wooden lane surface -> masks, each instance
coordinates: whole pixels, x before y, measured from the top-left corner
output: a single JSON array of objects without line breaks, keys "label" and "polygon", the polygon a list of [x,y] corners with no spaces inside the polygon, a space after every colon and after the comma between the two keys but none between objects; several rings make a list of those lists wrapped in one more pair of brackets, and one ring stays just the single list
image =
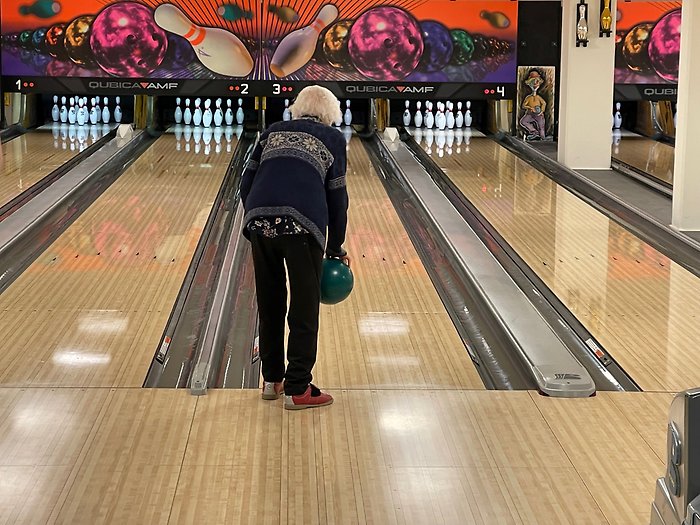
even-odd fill
[{"label": "wooden lane surface", "polygon": [[2,145],[4,164],[0,173],[0,206],[4,205],[79,153],[79,151],[71,151],[70,148],[63,149],[58,141],[53,137],[52,133],[43,131],[35,131],[26,133]]},{"label": "wooden lane surface", "polygon": [[175,137],[167,135],[159,139],[58,239],[0,296],[0,310],[3,320],[0,326],[0,385],[25,386],[141,386],[231,157],[227,153],[204,155],[177,151]]},{"label": "wooden lane surface", "polygon": [[482,383],[459,336],[371,164],[360,139],[353,139],[349,144],[347,177],[350,202],[346,247],[352,259],[352,267],[355,278],[355,289],[346,301],[332,306],[321,306],[318,361],[313,373],[318,384],[327,388],[484,388]]},{"label": "wooden lane surface", "polygon": [[690,365],[700,359],[700,352],[696,343],[700,338],[700,280],[494,142],[486,139],[473,139],[467,151],[435,159],[459,188],[524,260],[553,291],[644,390],[677,392],[700,384],[700,370]]},{"label": "wooden lane surface", "polygon": [[674,162],[675,149],[671,146],[654,140],[643,138],[635,138],[625,137],[621,139],[619,144],[613,144],[612,149],[612,157],[622,162],[638,169],[666,183],[673,184]]},{"label": "wooden lane surface", "polygon": [[[653,448],[665,440],[665,425],[670,396],[665,394],[618,393],[577,400],[547,398],[528,392],[417,390],[334,391],[335,405],[314,411],[290,412],[282,409],[282,401],[263,402],[256,391],[217,390],[199,398],[178,390],[150,389],[2,388],[0,392],[0,517],[2,523],[134,523],[339,524],[585,524],[636,525],[647,521],[656,478],[662,475],[665,467]],[[639,407],[650,407],[643,421],[639,419]]]}]

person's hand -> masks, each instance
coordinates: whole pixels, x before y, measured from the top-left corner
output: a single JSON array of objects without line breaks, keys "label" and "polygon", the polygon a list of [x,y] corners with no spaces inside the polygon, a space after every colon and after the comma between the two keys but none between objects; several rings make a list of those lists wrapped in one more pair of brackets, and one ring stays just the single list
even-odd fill
[{"label": "person's hand", "polygon": [[339,258],[341,261],[349,267],[351,267],[351,260],[349,256],[347,255],[344,256]]}]

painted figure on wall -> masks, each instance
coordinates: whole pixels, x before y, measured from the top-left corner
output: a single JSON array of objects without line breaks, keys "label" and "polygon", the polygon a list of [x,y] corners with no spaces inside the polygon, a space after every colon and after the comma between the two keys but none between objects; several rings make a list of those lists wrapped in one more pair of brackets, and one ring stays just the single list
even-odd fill
[{"label": "painted figure on wall", "polygon": [[525,112],[519,122],[521,127],[526,131],[526,140],[545,140],[547,127],[545,116],[545,111],[547,107],[547,101],[537,93],[539,89],[545,82],[542,73],[537,69],[534,68],[529,71],[528,76],[524,83],[530,88],[531,92],[522,100],[521,107]]}]

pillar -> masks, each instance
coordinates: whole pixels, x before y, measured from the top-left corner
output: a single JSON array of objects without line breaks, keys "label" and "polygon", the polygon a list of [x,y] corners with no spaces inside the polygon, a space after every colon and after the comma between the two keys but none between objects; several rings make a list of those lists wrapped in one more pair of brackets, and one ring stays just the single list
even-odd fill
[{"label": "pillar", "polygon": [[560,80],[560,109],[558,147],[558,161],[572,169],[611,169],[611,139],[614,84],[615,28],[616,0],[611,1],[613,24],[611,37],[599,37],[600,0],[587,0],[589,10],[588,14],[589,40],[587,47],[576,47],[576,26],[578,0],[562,0],[562,50]]},{"label": "pillar", "polygon": [[700,81],[700,36],[696,37],[693,28],[700,28],[700,6],[697,2],[687,1],[682,4],[682,30],[678,92],[677,117],[672,222],[672,226],[678,230],[693,231],[700,231],[700,206],[698,206],[698,195],[700,195],[700,149],[696,140],[700,135],[700,98],[695,91]]}]

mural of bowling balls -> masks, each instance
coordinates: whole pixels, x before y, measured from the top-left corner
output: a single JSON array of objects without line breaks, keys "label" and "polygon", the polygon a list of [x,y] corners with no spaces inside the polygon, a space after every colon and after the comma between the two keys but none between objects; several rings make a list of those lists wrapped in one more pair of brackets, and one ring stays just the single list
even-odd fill
[{"label": "mural of bowling balls", "polygon": [[652,66],[648,52],[649,40],[653,25],[652,23],[643,23],[637,25],[628,32],[622,43],[622,53],[626,64],[631,71],[644,72],[648,72],[652,71]]},{"label": "mural of bowling balls", "polygon": [[651,32],[649,39],[648,52],[651,64],[658,75],[666,81],[675,83],[678,82],[681,30],[681,10],[679,9],[670,12],[661,18]]},{"label": "mural of bowling balls", "polygon": [[322,47],[323,54],[325,58],[331,66],[339,70],[348,71],[352,71],[354,68],[348,48],[348,42],[351,28],[353,24],[353,20],[339,20],[330,26],[323,36]]},{"label": "mural of bowling balls", "polygon": [[90,39],[90,44],[97,63],[103,70],[115,76],[136,77],[144,77],[156,69],[164,59],[168,46],[168,39],[165,31],[156,25],[151,9],[135,2],[121,2],[107,6],[97,15],[92,24]]},{"label": "mural of bowling balls", "polygon": [[368,10],[357,18],[351,29],[348,44],[349,53],[354,65],[360,73],[369,78],[377,80],[394,81],[403,79],[415,69],[422,56],[424,47],[420,28],[417,21],[407,12],[395,7],[376,7]]},{"label": "mural of bowling balls", "polygon": [[90,45],[90,35],[91,25],[95,17],[90,15],[83,15],[74,19],[65,29],[64,44],[69,58],[75,63],[82,66],[91,67],[95,65],[94,59]]},{"label": "mural of bowling balls", "polygon": [[56,58],[68,58],[67,52],[64,44],[65,24],[56,24],[48,29],[45,37],[46,47],[50,55]]},{"label": "mural of bowling balls", "polygon": [[37,50],[41,51],[45,49],[45,39],[47,31],[45,28],[39,28],[34,31],[32,35],[32,46]]},{"label": "mural of bowling balls", "polygon": [[425,72],[433,72],[442,70],[449,62],[453,53],[453,44],[450,32],[444,25],[436,21],[429,20],[420,22],[420,27],[424,45],[424,51],[418,66],[418,69]]},{"label": "mural of bowling balls", "polygon": [[466,31],[462,29],[454,29],[450,31],[450,36],[453,43],[453,53],[451,59],[451,63],[454,65],[462,65],[468,62],[472,58],[474,51],[474,41],[471,35]]},{"label": "mural of bowling balls", "polygon": [[472,56],[472,60],[477,61],[482,60],[489,55],[489,48],[488,39],[484,36],[480,34],[474,34],[472,36],[474,43],[474,52]]}]

